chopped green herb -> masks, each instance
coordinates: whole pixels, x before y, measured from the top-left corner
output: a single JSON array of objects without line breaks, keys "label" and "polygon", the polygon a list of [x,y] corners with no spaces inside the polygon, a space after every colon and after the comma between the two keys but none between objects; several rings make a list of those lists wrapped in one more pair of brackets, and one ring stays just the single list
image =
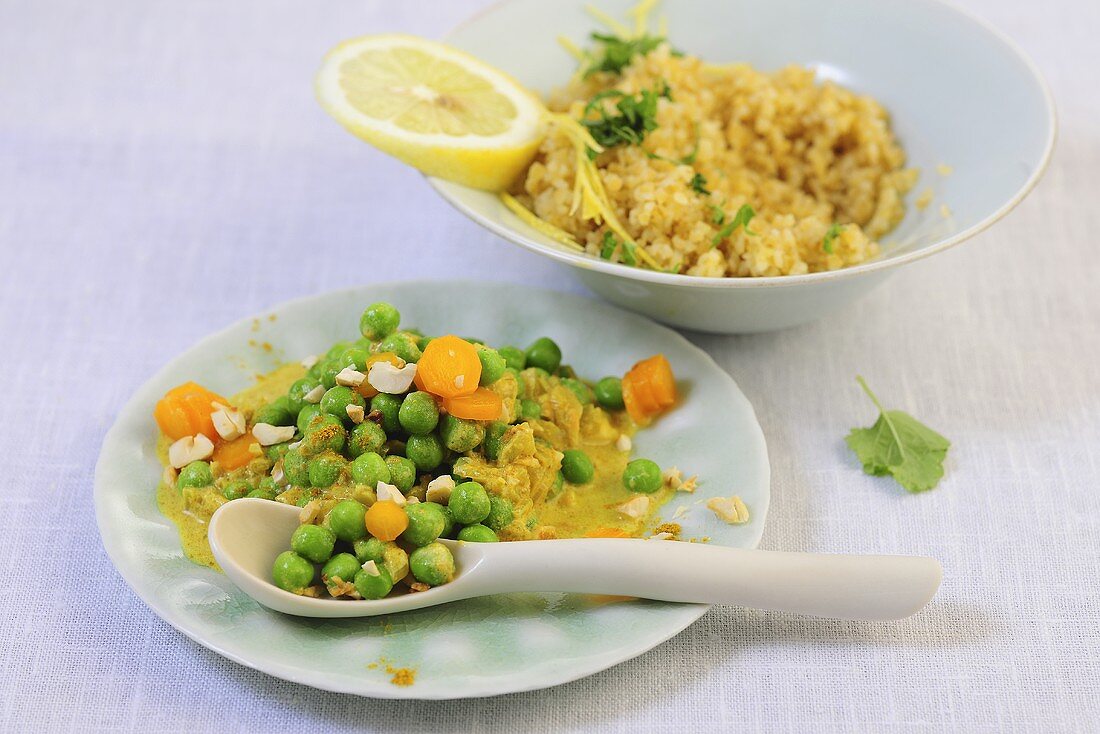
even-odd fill
[{"label": "chopped green herb", "polygon": [[695,129],[695,140],[693,149],[688,155],[683,157],[680,162],[685,165],[692,165],[695,163],[699,150],[700,135],[699,134],[699,126],[696,122]]},{"label": "chopped green herb", "polygon": [[696,172],[689,183],[690,186],[695,192],[705,196],[711,193],[706,187],[707,183],[707,178],[700,173]]},{"label": "chopped green herb", "polygon": [[[752,206],[748,204],[744,204],[737,211],[733,218],[726,223],[712,239],[712,248],[716,246],[735,232],[738,227],[742,227],[745,233],[755,237],[757,233],[749,229],[749,224],[755,215],[755,211]],[[727,217],[726,213],[722,212],[722,220],[725,221]]]},{"label": "chopped green herb", "polygon": [[600,255],[601,259],[609,260],[612,256],[618,246],[618,241],[614,234],[609,230],[604,232]]},{"label": "chopped green herb", "polygon": [[833,223],[827,231],[824,237],[822,245],[823,249],[826,253],[832,254],[834,251],[834,244],[836,239],[841,233],[843,226],[838,223]]},{"label": "chopped green herb", "polygon": [[593,59],[584,73],[585,78],[595,73],[604,72],[619,74],[637,56],[645,56],[666,40],[662,37],[644,35],[638,38],[624,39],[610,34],[592,33],[591,38],[598,43],[593,53]]},{"label": "chopped green herb", "polygon": [[[661,90],[644,90],[637,95],[628,95],[619,90],[606,90],[594,95],[585,108],[581,121],[598,144],[606,148],[621,145],[639,145],[647,133],[657,128],[656,115],[659,98],[671,99],[669,87],[666,83]],[[608,99],[617,99],[615,110],[617,114],[609,113],[601,102]],[[589,148],[589,157],[594,158],[596,154]]]},{"label": "chopped green herb", "polygon": [[624,264],[631,266],[637,265],[637,258],[635,252],[636,246],[632,243],[625,241],[621,243],[622,246],[621,253],[621,259]]},{"label": "chopped green herb", "polygon": [[856,378],[859,384],[880,411],[877,421],[872,427],[853,429],[846,438],[847,445],[855,452],[867,474],[880,476],[889,474],[909,492],[920,492],[935,488],[944,473],[943,464],[950,441],[903,411],[886,411],[861,376]]},{"label": "chopped green herb", "polygon": [[726,212],[720,207],[711,204],[712,216],[712,222],[717,225],[722,225],[726,218]]}]

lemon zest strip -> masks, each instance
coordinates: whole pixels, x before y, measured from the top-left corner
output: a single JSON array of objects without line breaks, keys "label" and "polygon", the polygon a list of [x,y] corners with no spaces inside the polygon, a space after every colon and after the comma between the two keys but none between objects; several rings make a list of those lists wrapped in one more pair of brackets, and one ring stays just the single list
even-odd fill
[{"label": "lemon zest strip", "polygon": [[525,223],[540,233],[573,250],[584,253],[584,249],[570,234],[542,219],[527,208],[508,192],[500,192],[498,195],[503,204],[514,213]]}]

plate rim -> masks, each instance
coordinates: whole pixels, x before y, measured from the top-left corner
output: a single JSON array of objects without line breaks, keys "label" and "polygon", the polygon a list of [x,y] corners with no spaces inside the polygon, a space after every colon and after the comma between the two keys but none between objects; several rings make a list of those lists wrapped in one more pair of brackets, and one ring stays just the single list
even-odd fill
[{"label": "plate rim", "polygon": [[402,287],[409,288],[445,284],[452,286],[485,286],[520,289],[598,304],[644,324],[648,328],[666,332],[685,348],[712,365],[746,407],[760,448],[761,478],[763,498],[755,503],[754,516],[759,518],[752,535],[742,548],[757,548],[761,539],[771,501],[771,469],[766,440],[754,407],[732,376],[707,353],[676,330],[603,301],[572,292],[525,286],[508,281],[487,281],[433,278],[385,281],[335,289],[278,302],[257,313],[245,316],[201,338],[172,357],[134,391],[119,409],[101,444],[94,471],[92,499],[99,538],[112,566],[126,585],[155,615],[198,645],[234,662],[274,677],[326,691],[379,699],[448,700],[485,697],[538,690],[568,683],[611,668],[656,648],[681,632],[710,610],[710,604],[675,604],[682,612],[667,634],[618,648],[583,665],[572,667],[562,675],[520,680],[521,684],[504,688],[488,685],[450,696],[444,691],[370,683],[360,679],[277,662],[255,661],[187,627],[186,621],[169,606],[160,602],[151,594],[140,576],[124,569],[122,540],[107,532],[106,468],[115,453],[123,448],[134,404],[143,400],[183,356],[269,315],[290,307],[303,306],[316,299],[336,297],[375,288]]}]

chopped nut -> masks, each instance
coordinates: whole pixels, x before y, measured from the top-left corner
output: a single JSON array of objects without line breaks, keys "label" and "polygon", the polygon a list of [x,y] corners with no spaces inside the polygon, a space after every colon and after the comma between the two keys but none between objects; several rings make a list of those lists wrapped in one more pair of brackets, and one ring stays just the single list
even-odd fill
[{"label": "chopped nut", "polygon": [[396,486],[383,482],[378,482],[376,486],[376,496],[378,501],[385,501],[387,500],[395,502],[398,506],[405,506],[407,503],[407,499]]},{"label": "chopped nut", "polygon": [[223,440],[232,440],[243,435],[247,428],[246,422],[242,412],[214,401],[212,405],[215,409],[210,415],[214,428]]},{"label": "chopped nut", "polygon": [[366,573],[371,576],[379,576],[380,572],[375,561],[373,560],[369,560],[362,564],[362,570]]},{"label": "chopped nut", "polygon": [[639,518],[645,515],[649,508],[650,500],[648,496],[640,496],[632,499],[616,508],[618,512],[633,518]]},{"label": "chopped nut", "polygon": [[310,355],[301,360],[301,365],[307,370],[311,369],[315,365],[317,364],[320,358],[318,355]]},{"label": "chopped nut", "polygon": [[408,584],[411,592],[421,592],[429,590],[431,587],[427,584],[418,581],[414,581]]},{"label": "chopped nut", "polygon": [[299,520],[300,524],[312,524],[320,514],[321,504],[320,500],[315,499],[308,502],[301,509],[299,513]]},{"label": "chopped nut", "polygon": [[290,481],[286,480],[282,459],[280,459],[274,466],[271,472],[272,479],[277,486],[288,486]]},{"label": "chopped nut", "polygon": [[363,406],[348,404],[345,409],[347,414],[354,424],[362,423],[365,417],[365,411]]},{"label": "chopped nut", "polygon": [[292,426],[276,426],[265,423],[257,423],[252,430],[252,434],[261,446],[269,446],[289,441],[295,434],[296,428]]},{"label": "chopped nut", "polygon": [[170,487],[174,485],[178,475],[178,470],[171,466],[166,466],[162,474],[162,482]]},{"label": "chopped nut", "polygon": [[682,481],[682,473],[675,465],[665,470],[662,474],[662,481],[668,486],[675,489],[679,487]]},{"label": "chopped nut", "polygon": [[426,497],[427,501],[442,504],[447,504],[453,489],[456,485],[454,479],[449,475],[443,475],[430,481],[427,486]]},{"label": "chopped nut", "polygon": [[692,493],[697,489],[698,477],[697,475],[693,475],[679,484],[676,488],[677,491],[682,492]]},{"label": "chopped nut", "polygon": [[648,538],[650,540],[668,540],[674,538],[673,534],[669,532],[660,532],[653,535]]},{"label": "chopped nut", "polygon": [[353,581],[346,581],[336,575],[335,577],[323,578],[330,595],[335,597],[344,596],[350,596],[357,591]]},{"label": "chopped nut", "polygon": [[305,403],[315,404],[319,403],[325,392],[325,389],[323,385],[318,385],[305,394],[302,399]]},{"label": "chopped nut", "polygon": [[687,506],[680,505],[682,506],[677,507],[672,516],[672,519],[678,519],[684,515],[688,510]]},{"label": "chopped nut", "polygon": [[203,434],[198,434],[194,436],[187,436],[178,440],[171,445],[168,452],[169,462],[172,467],[179,469],[194,461],[206,460],[213,454],[213,442]]},{"label": "chopped nut", "polygon": [[410,363],[401,368],[396,367],[388,362],[380,361],[372,365],[367,376],[367,382],[375,389],[382,393],[393,394],[400,394],[406,392],[413,381],[416,371],[416,363]]},{"label": "chopped nut", "polygon": [[622,452],[629,452],[632,448],[632,439],[625,433],[619,436],[616,442],[616,448]]},{"label": "chopped nut", "polygon": [[335,380],[338,385],[350,387],[357,387],[361,385],[365,379],[365,375],[351,367],[346,367],[335,376]]},{"label": "chopped nut", "polygon": [[739,496],[730,497],[717,497],[709,499],[706,503],[707,508],[711,510],[718,518],[729,524],[745,524],[750,518],[748,509]]}]

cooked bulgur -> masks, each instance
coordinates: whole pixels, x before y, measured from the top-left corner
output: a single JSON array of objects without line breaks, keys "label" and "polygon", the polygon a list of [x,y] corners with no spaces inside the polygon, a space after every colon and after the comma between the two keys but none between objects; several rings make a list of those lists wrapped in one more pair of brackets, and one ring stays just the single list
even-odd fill
[{"label": "cooked bulgur", "polygon": [[[637,57],[618,74],[601,72],[578,77],[549,100],[550,108],[581,120],[590,99],[602,90],[615,89],[631,95],[668,86],[670,99],[659,99],[655,129],[646,134],[641,144],[610,147],[594,160],[613,209],[632,238],[665,270],[702,276],[771,276],[837,269],[865,261],[879,253],[877,239],[897,225],[904,215],[902,195],[914,185],[917,171],[904,169],[905,155],[891,131],[887,112],[874,100],[829,83],[816,83],[814,71],[794,65],[769,74],[742,64],[715,67],[691,56],[677,54],[663,43],[650,53]],[[515,190],[521,201],[542,219],[573,235],[591,254],[599,256],[607,228],[572,211],[576,149],[561,131],[552,131]],[[740,227],[714,245],[723,213],[727,218],[747,203],[756,211],[749,228]],[[845,225],[825,244],[826,235],[834,223]],[[600,102],[612,109],[615,97]]]}]

